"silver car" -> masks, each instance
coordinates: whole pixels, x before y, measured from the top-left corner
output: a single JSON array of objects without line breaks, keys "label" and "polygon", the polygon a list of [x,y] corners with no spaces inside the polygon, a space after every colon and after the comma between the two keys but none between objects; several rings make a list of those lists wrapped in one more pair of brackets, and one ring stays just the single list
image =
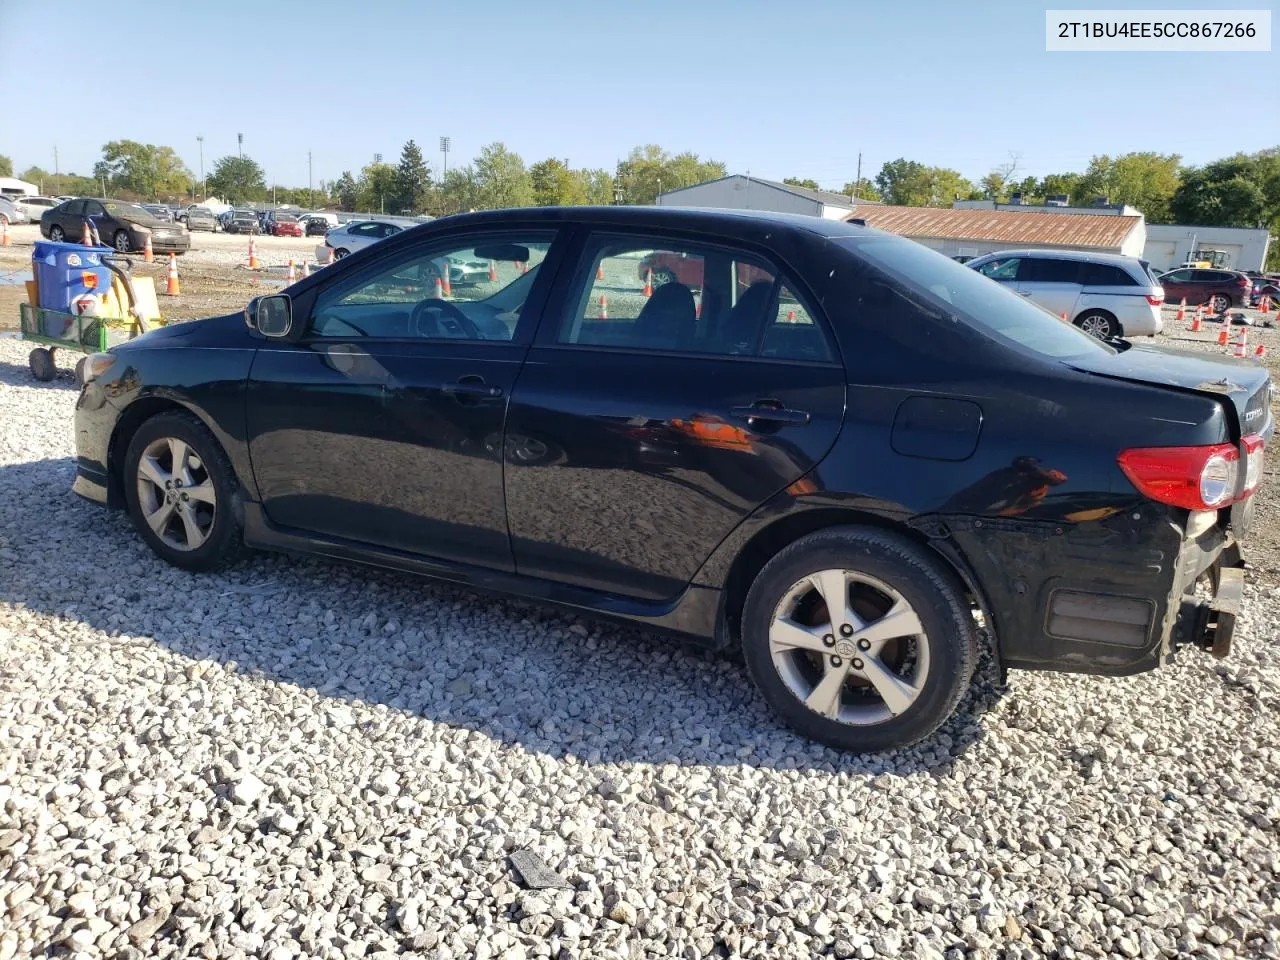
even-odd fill
[{"label": "silver car", "polygon": [[16,199],[15,204],[22,207],[31,221],[38,221],[44,212],[58,205],[59,201],[53,198],[37,196],[25,196]]},{"label": "silver car", "polygon": [[352,221],[327,231],[325,238],[325,245],[333,249],[335,258],[340,260],[349,254],[402,231],[405,227],[385,221],[370,220],[366,221]]},{"label": "silver car", "polygon": [[188,231],[207,230],[216,233],[220,229],[218,221],[212,212],[206,208],[197,207],[188,210],[186,223]]},{"label": "silver car", "polygon": [[8,198],[0,197],[0,219],[7,225],[13,225],[27,223],[30,219],[24,208],[16,204]]},{"label": "silver car", "polygon": [[1068,250],[1033,249],[995,252],[969,260],[965,265],[1004,285],[1050,312],[1074,324],[1099,339],[1118,337],[1154,336],[1163,329],[1161,310],[1164,300],[1164,290],[1151,272],[1147,262],[1131,256]]}]

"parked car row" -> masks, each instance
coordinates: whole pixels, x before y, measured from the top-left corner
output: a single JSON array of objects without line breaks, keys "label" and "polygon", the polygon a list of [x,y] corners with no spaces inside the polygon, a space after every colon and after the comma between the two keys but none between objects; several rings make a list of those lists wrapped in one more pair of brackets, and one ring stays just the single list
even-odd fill
[{"label": "parked car row", "polygon": [[123,253],[143,250],[150,236],[153,252],[184,254],[190,247],[190,237],[181,225],[161,221],[141,205],[114,200],[77,198],[62,203],[44,213],[40,221],[41,235],[52,241],[83,242],[87,223],[92,224],[101,242]]}]

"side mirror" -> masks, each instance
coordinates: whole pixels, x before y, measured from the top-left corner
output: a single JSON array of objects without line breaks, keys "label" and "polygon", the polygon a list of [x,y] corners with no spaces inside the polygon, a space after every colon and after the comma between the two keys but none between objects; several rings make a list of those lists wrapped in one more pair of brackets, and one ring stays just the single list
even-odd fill
[{"label": "side mirror", "polygon": [[280,294],[255,298],[246,306],[246,322],[252,328],[256,329],[265,337],[278,339],[288,336],[292,327],[291,299],[288,295]]}]

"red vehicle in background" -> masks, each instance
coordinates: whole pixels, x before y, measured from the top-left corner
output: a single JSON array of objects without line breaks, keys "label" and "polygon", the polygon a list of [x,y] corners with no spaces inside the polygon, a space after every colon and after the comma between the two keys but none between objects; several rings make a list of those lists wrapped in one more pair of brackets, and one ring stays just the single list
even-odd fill
[{"label": "red vehicle in background", "polygon": [[304,230],[297,218],[291,215],[277,213],[273,218],[271,224],[271,235],[276,236],[304,237]]},{"label": "red vehicle in background", "polygon": [[[652,284],[656,287],[667,283],[678,282],[693,289],[701,289],[703,285],[704,261],[701,256],[664,251],[653,251],[641,260],[638,269],[638,277],[643,282],[649,279],[652,270]],[[757,281],[773,282],[774,276],[767,271],[748,263],[736,262],[738,286],[746,287]]]},{"label": "red vehicle in background", "polygon": [[1179,268],[1161,275],[1157,280],[1164,289],[1166,303],[1178,304],[1184,297],[1188,305],[1208,304],[1215,313],[1221,313],[1232,307],[1247,306],[1251,297],[1253,283],[1243,272],[1221,269]]}]

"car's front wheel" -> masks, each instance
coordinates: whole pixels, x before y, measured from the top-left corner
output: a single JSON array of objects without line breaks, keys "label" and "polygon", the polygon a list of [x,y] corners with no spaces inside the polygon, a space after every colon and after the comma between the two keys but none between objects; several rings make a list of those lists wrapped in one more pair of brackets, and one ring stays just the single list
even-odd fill
[{"label": "car's front wheel", "polygon": [[1117,321],[1110,314],[1100,311],[1089,311],[1076,318],[1075,323],[1081,330],[1099,339],[1105,340],[1120,335],[1120,327]]},{"label": "car's front wheel", "polygon": [[881,531],[857,527],[840,527],[816,532],[788,546],[763,567],[750,589],[742,615],[742,641],[747,668],[768,702],[784,720],[803,735],[840,749],[865,752],[903,747],[930,735],[953,713],[973,674],[977,651],[973,620],[958,583],[941,563],[904,538]]},{"label": "car's front wheel", "polygon": [[142,537],[159,556],[176,566],[195,571],[215,569],[234,558],[242,546],[242,526],[236,510],[237,481],[227,456],[207,428],[192,414],[178,411],[159,414],[144,422],[131,440],[125,459],[123,483],[131,517]]},{"label": "car's front wheel", "polygon": [[118,252],[122,253],[126,253],[130,252],[131,244],[127,231],[123,230],[118,230],[113,238],[113,245]]},{"label": "car's front wheel", "polygon": [[334,258],[337,260],[343,259],[349,255],[350,251],[344,248],[337,248],[334,252]]},{"label": "car's front wheel", "polygon": [[63,242],[65,235],[63,228],[55,224],[56,225],[51,226],[49,233],[49,239],[54,242]]},{"label": "car's front wheel", "polygon": [[1231,301],[1229,297],[1223,294],[1214,294],[1210,300],[1210,305],[1213,313],[1218,314],[1224,313],[1231,307]]}]

